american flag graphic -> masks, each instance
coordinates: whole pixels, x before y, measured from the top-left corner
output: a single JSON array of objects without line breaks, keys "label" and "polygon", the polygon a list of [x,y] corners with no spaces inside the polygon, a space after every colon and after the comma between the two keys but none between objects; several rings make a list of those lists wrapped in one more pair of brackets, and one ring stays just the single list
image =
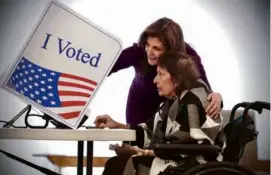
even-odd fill
[{"label": "american flag graphic", "polygon": [[94,90],[98,83],[89,79],[77,76],[71,74],[67,74],[50,70],[35,64],[23,57],[10,78],[9,81],[12,85],[16,91],[22,94],[32,100],[38,103],[45,108],[62,117],[65,119],[77,118],[90,98]]}]

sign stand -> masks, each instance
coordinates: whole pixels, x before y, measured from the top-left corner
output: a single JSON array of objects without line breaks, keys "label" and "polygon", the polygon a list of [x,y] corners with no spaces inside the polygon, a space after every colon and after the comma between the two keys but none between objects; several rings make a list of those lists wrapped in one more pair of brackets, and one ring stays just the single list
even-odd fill
[{"label": "sign stand", "polygon": [[[9,128],[13,126],[13,123],[25,113],[25,122],[26,128],[34,128],[39,129],[37,128],[43,129],[47,128],[50,121],[57,129],[72,129],[59,122],[48,115],[46,114],[41,115],[35,114],[30,114],[32,107],[31,105],[27,105],[26,107],[13,118],[2,127],[5,128]],[[8,157],[26,165],[38,170],[43,173],[45,174],[52,175],[61,175],[57,173],[46,168],[42,167],[23,159],[3,150],[0,149],[0,153],[2,153]],[[78,174],[83,174],[83,154],[84,146],[83,141],[78,141],[78,165],[77,170]],[[28,123],[28,118],[33,116],[36,117],[40,117],[45,120],[45,124],[42,126],[33,126]],[[84,122],[88,119],[88,115],[84,115],[83,118],[78,126],[78,128],[82,126]],[[91,147],[93,150],[93,145],[92,147]]]},{"label": "sign stand", "polygon": [[[70,128],[56,120],[48,115],[44,113],[43,115],[34,114],[30,114],[32,107],[31,105],[27,105],[26,107],[13,118],[10,121],[3,125],[3,128],[9,128],[13,126],[13,123],[25,113],[25,127],[27,128],[44,129],[48,127],[50,121],[56,128],[61,129],[72,129]],[[29,125],[28,118],[30,117],[41,117],[44,121],[45,119],[45,123],[43,126],[37,125],[38,126],[34,126],[30,124]],[[88,116],[86,115],[85,114],[79,125],[78,124],[78,128],[82,126],[84,122],[88,119]]]}]

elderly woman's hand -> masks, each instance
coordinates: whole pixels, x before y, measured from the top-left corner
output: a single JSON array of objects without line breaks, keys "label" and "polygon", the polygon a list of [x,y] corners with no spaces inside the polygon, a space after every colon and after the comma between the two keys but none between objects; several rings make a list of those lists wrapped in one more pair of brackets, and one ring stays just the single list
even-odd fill
[{"label": "elderly woman's hand", "polygon": [[134,155],[147,156],[154,156],[154,152],[151,150],[147,149],[143,149],[136,147],[138,146],[133,146],[126,144],[121,145],[123,146],[117,146],[115,149],[116,154],[119,156],[130,156]]},{"label": "elderly woman's hand", "polygon": [[100,115],[98,116],[97,116],[94,122],[94,123],[96,126],[97,127],[104,128],[108,127],[109,128],[118,128],[120,127],[120,123],[119,123],[115,121],[108,115]]},{"label": "elderly woman's hand", "polygon": [[140,151],[140,149],[136,147],[128,145],[129,144],[122,144],[122,146],[117,147],[116,146],[115,151],[118,156],[128,156],[137,155]]},{"label": "elderly woman's hand", "polygon": [[207,106],[206,111],[206,112],[209,116],[215,118],[213,119],[217,118],[219,113],[220,113],[221,109],[222,96],[218,93],[212,93],[210,94],[209,94],[207,98],[210,102],[211,103]]}]

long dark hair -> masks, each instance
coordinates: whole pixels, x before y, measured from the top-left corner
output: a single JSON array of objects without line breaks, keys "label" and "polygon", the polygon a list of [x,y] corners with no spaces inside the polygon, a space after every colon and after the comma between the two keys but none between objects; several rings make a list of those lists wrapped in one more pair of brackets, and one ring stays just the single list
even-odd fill
[{"label": "long dark hair", "polygon": [[[188,55],[200,60],[200,58],[196,51],[188,44],[184,42],[184,37],[182,29],[179,24],[172,20],[172,19],[165,17],[164,17],[155,21],[148,26],[146,28],[141,34],[138,41],[138,45],[145,51],[145,47],[148,37],[158,37],[166,49],[166,51],[171,50],[176,50],[180,52],[188,54]],[[147,55],[145,54],[144,58],[140,61],[139,72],[143,75],[148,71],[149,65],[147,61]]]},{"label": "long dark hair", "polygon": [[171,49],[178,50],[185,53],[185,44],[182,30],[179,24],[178,24],[171,19],[165,17],[157,20],[149,25],[141,34],[138,42],[139,46],[143,47],[144,48],[146,44],[148,37],[156,37],[160,39],[166,49],[167,50]]},{"label": "long dark hair", "polygon": [[[147,42],[148,37],[157,37],[162,43],[166,49],[165,50],[173,49],[178,50],[185,53],[186,52],[182,29],[181,29],[180,25],[175,22],[171,19],[164,17],[155,21],[148,26],[146,28],[141,34],[139,38],[138,44],[141,48],[145,50],[145,46]],[[139,71],[143,75],[148,71],[149,65],[147,61],[147,56],[145,53],[145,57],[141,60]]]}]

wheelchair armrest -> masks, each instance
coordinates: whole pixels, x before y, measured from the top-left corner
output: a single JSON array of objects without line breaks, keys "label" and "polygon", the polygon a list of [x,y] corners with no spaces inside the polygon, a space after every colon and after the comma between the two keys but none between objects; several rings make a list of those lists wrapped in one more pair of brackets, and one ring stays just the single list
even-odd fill
[{"label": "wheelchair armrest", "polygon": [[166,155],[187,154],[191,154],[195,155],[202,154],[216,154],[220,152],[221,150],[222,149],[218,146],[214,145],[209,145],[191,144],[154,144],[153,147],[154,153],[157,154],[162,155],[160,154]]}]

